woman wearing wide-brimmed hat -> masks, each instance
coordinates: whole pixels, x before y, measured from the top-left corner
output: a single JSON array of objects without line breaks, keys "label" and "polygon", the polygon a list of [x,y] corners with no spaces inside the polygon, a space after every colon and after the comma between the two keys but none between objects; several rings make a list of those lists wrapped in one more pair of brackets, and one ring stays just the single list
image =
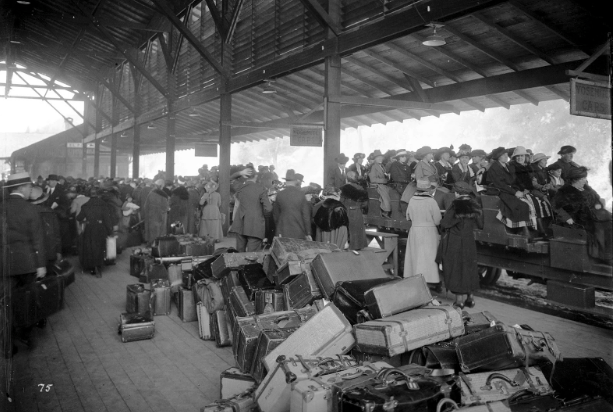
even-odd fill
[{"label": "woman wearing wide-brimmed hat", "polygon": [[448,187],[448,178],[452,171],[453,163],[449,161],[453,151],[453,146],[450,147],[442,147],[437,150],[434,155],[434,159],[435,161],[434,165],[440,178],[439,186]]},{"label": "woman wearing wide-brimmed hat", "polygon": [[[415,158],[418,161],[414,170],[414,181],[407,185],[401,197],[402,202],[408,203],[416,191],[416,181],[427,179],[431,176],[435,176],[438,182],[439,176],[436,167],[431,162],[434,156],[434,152],[432,148],[428,146],[423,146],[416,151]],[[449,191],[446,189],[442,188],[438,190]]]},{"label": "woman wearing wide-brimmed hat", "polygon": [[443,277],[446,289],[455,294],[455,306],[460,308],[476,306],[472,295],[473,291],[479,288],[480,280],[477,264],[477,251],[474,236],[474,230],[483,227],[481,216],[481,207],[472,195],[474,190],[468,183],[461,181],[454,183],[453,190],[455,197],[450,207],[446,212],[441,222],[442,235],[439,259],[443,268]]},{"label": "woman wearing wide-brimmed hat", "polygon": [[369,180],[372,185],[374,185],[380,197],[380,203],[381,215],[384,217],[390,217],[391,209],[391,204],[389,192],[389,187],[387,186],[388,178],[385,168],[382,163],[385,156],[377,149],[372,155],[374,162],[371,166],[369,173]]},{"label": "woman wearing wide-brimmed hat", "polygon": [[466,150],[460,149],[458,153],[459,162],[453,165],[451,172],[451,178],[447,180],[452,183],[461,182],[466,182],[469,186],[474,184],[475,173],[469,164],[470,158],[470,151]]},{"label": "woman wearing wide-brimmed hat", "polygon": [[200,199],[200,205],[203,206],[200,218],[199,236],[203,238],[210,236],[218,242],[222,240],[223,236],[222,221],[222,216],[220,211],[221,203],[221,195],[217,192],[218,184],[213,181],[209,181],[204,186],[205,192]]},{"label": "woman wearing wide-brimmed hat", "polygon": [[85,271],[89,271],[98,277],[101,277],[101,272],[105,257],[106,242],[106,238],[112,234],[113,230],[112,213],[107,203],[98,196],[105,192],[100,189],[92,188],[90,192],[90,200],[82,206],[81,211],[76,218],[78,222],[84,224],[84,229],[79,244],[79,255],[82,268]]},{"label": "woman wearing wide-brimmed hat", "polygon": [[561,176],[565,181],[569,172],[574,169],[582,167],[573,161],[574,155],[577,150],[574,146],[566,145],[561,147],[558,153],[561,157],[554,163],[560,165],[562,172]]},{"label": "woman wearing wide-brimmed hat", "polygon": [[404,266],[404,278],[421,274],[429,284],[436,287],[435,291],[442,291],[442,287],[437,263],[435,262],[440,236],[437,228],[441,220],[441,212],[437,203],[432,196],[432,190],[436,188],[427,178],[422,178],[416,182],[416,192],[409,202],[407,210],[407,218],[412,224],[408,235]]}]

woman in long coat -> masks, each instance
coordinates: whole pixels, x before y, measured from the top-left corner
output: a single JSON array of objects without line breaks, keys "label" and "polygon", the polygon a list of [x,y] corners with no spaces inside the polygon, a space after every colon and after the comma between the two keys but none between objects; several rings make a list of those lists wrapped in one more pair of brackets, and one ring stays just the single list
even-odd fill
[{"label": "woman in long coat", "polygon": [[206,192],[202,196],[199,204],[203,206],[199,230],[199,236],[203,238],[208,235],[218,241],[220,241],[223,237],[222,221],[220,209],[221,205],[221,195],[216,191],[218,184],[213,181],[209,181],[204,185]]},{"label": "woman in long coat", "polygon": [[340,197],[333,187],[328,187],[323,194],[323,200],[314,205],[312,212],[313,219],[315,224],[315,241],[327,243],[336,244],[342,251],[348,243],[348,227],[349,221],[347,215],[347,210],[343,204],[339,201]]},{"label": "woman in long coat", "polygon": [[462,308],[465,306],[473,308],[475,304],[472,294],[474,290],[479,288],[479,277],[477,265],[477,253],[473,230],[482,227],[481,214],[481,207],[469,194],[472,190],[466,182],[458,182],[453,185],[456,198],[452,203],[441,222],[442,236],[442,255],[443,277],[446,288],[456,295],[454,306]]},{"label": "woman in long coat", "polygon": [[411,220],[412,224],[407,241],[404,268],[404,277],[416,276],[421,274],[429,284],[436,284],[436,292],[443,291],[439,274],[438,265],[435,261],[440,237],[437,228],[441,221],[441,213],[438,205],[432,196],[432,190],[436,187],[427,179],[417,180],[417,191],[408,204],[407,213],[407,219]]},{"label": "woman in long coat", "polygon": [[363,215],[363,208],[368,204],[368,192],[363,187],[358,184],[356,172],[352,171],[347,173],[347,178],[349,182],[341,187],[341,202],[345,207],[347,211],[349,239],[349,248],[355,250],[359,250],[368,246],[368,242],[365,233],[365,229]]},{"label": "woman in long coat", "polygon": [[170,223],[180,222],[187,234],[188,232],[188,214],[189,192],[184,186],[180,185],[173,189],[169,201],[169,211],[168,218]]},{"label": "woman in long coat", "polygon": [[81,211],[77,217],[77,221],[85,225],[84,230],[81,236],[80,249],[80,260],[83,271],[87,270],[99,277],[101,276],[101,268],[104,263],[106,244],[106,238],[111,235],[113,228],[111,217],[107,203],[98,197],[96,189],[92,189],[90,200],[82,206]]},{"label": "woman in long coat", "polygon": [[167,234],[167,221],[169,206],[169,196],[162,188],[165,182],[161,179],[156,180],[156,188],[149,193],[144,205],[145,231],[145,238],[147,243],[150,244],[157,238]]}]

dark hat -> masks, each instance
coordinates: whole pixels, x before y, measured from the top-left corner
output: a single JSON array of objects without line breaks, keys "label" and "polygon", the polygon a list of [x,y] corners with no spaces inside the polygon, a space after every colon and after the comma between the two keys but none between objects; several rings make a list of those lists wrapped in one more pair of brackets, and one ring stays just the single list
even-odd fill
[{"label": "dark hat", "polygon": [[350,160],[349,159],[344,153],[340,153],[335,159],[336,162],[345,164],[346,163]]},{"label": "dark hat", "polygon": [[575,147],[569,145],[565,145],[564,147],[563,145],[558,153],[559,155],[563,155],[567,154],[574,153],[577,151]]},{"label": "dark hat", "polygon": [[167,186],[171,186],[175,183],[171,180],[165,180],[164,185]]},{"label": "dark hat", "polygon": [[55,174],[50,174],[46,180],[48,181],[55,180],[53,181],[58,181],[60,180],[58,176]]},{"label": "dark hat", "polygon": [[476,150],[471,151],[470,155],[471,157],[478,156],[484,157],[488,155],[487,154],[484,150],[478,149],[474,149]]},{"label": "dark hat", "polygon": [[384,156],[379,149],[376,149],[375,151],[368,156],[368,160],[373,160],[377,157],[380,156]]},{"label": "dark hat", "polygon": [[295,173],[294,169],[288,169],[286,173],[286,177],[284,178],[283,179],[287,181],[298,181],[298,180],[302,181],[304,178],[303,174]]},{"label": "dark hat", "polygon": [[495,149],[494,149],[489,156],[490,158],[494,160],[498,160],[503,154],[507,153],[507,149],[506,149],[503,147],[499,147]]},{"label": "dark hat", "polygon": [[10,187],[15,187],[30,183],[32,183],[31,179],[28,173],[26,172],[18,172],[20,173],[15,173],[11,175],[7,178],[7,183],[3,186],[7,188]]},{"label": "dark hat", "polygon": [[548,171],[550,171],[562,169],[562,166],[557,162],[554,163],[549,165],[548,165],[546,169]]},{"label": "dark hat", "polygon": [[327,186],[324,190],[322,194],[323,196],[338,195],[338,190],[336,189],[332,186]]},{"label": "dark hat", "polygon": [[390,149],[392,150],[388,150],[384,155],[385,158],[390,158],[394,157],[397,152],[396,150]]},{"label": "dark hat", "polygon": [[310,181],[309,186],[312,190],[317,192],[318,193],[322,191],[324,189],[318,184]]},{"label": "dark hat", "polygon": [[588,169],[587,168],[582,166],[583,167],[573,168],[568,171],[566,175],[566,180],[573,181],[578,180],[587,176]]},{"label": "dark hat", "polygon": [[427,154],[432,153],[434,152],[432,148],[429,146],[423,146],[417,150],[415,154],[416,158],[420,159],[420,160],[424,158]]},{"label": "dark hat", "polygon": [[473,187],[467,183],[463,181],[458,181],[460,182],[455,182],[453,186],[453,192],[460,194],[467,194],[474,193],[475,191]]},{"label": "dark hat", "polygon": [[459,148],[459,151],[471,152],[472,151],[472,147],[470,145],[466,144],[462,144]]},{"label": "dark hat", "polygon": [[364,153],[356,153],[355,155],[354,153],[353,160],[355,160],[359,158],[364,158],[366,157]]}]

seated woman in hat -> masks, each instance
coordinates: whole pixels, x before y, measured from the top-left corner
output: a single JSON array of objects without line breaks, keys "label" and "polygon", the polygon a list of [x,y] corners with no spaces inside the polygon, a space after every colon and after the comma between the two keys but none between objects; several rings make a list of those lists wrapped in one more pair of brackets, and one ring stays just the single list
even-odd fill
[{"label": "seated woman in hat", "polygon": [[459,162],[453,165],[451,172],[451,176],[448,180],[449,183],[465,182],[470,186],[474,185],[475,173],[469,164],[470,158],[470,151],[461,149],[458,153]]},{"label": "seated woman in hat", "polygon": [[453,146],[450,147],[443,147],[437,150],[434,156],[435,163],[434,164],[437,170],[440,180],[439,184],[441,187],[445,187],[449,188],[448,178],[451,174],[452,169],[453,165],[450,161]]},{"label": "seated woman in hat", "polygon": [[551,187],[549,180],[549,176],[547,170],[547,160],[551,157],[546,155],[543,153],[537,153],[532,156],[531,166],[532,174],[532,184],[534,188],[532,192],[537,197],[547,196],[548,191]]},{"label": "seated woman in hat", "polygon": [[[403,202],[408,203],[416,191],[416,181],[427,179],[431,176],[434,176],[440,183],[440,177],[437,170],[437,167],[431,163],[434,156],[434,151],[428,146],[424,146],[417,150],[415,154],[415,159],[418,160],[414,172],[414,179],[405,189],[400,200]],[[448,192],[447,188],[442,188],[439,183],[439,190]]]},{"label": "seated woman in hat", "polygon": [[529,204],[531,211],[531,215],[535,216],[537,227],[541,235],[546,236],[545,226],[548,226],[543,220],[552,217],[552,209],[548,199],[543,196],[536,196],[532,193],[535,189],[533,182],[533,175],[531,166],[526,163],[527,150],[522,146],[517,146],[512,153],[512,159],[508,164],[510,172],[515,174],[516,178],[516,184],[524,194],[525,201]]},{"label": "seated woman in hat", "polygon": [[315,226],[315,240],[319,242],[331,243],[336,245],[341,249],[345,249],[348,241],[348,227],[349,221],[347,215],[347,210],[344,205],[340,202],[340,194],[332,187],[327,187],[323,193],[323,199],[313,207],[312,214]]},{"label": "seated woman in hat", "polygon": [[526,195],[518,184],[515,174],[507,164],[509,160],[507,150],[503,147],[498,147],[492,151],[490,156],[491,160],[491,165],[487,172],[487,182],[488,186],[497,192],[500,199],[500,210],[496,218],[509,228],[522,228],[526,236],[530,237],[529,227],[536,228],[536,217],[531,214],[531,210]]},{"label": "seated woman in hat", "polygon": [[558,153],[561,157],[554,163],[559,165],[562,171],[561,174],[562,179],[566,180],[570,171],[570,170],[576,169],[582,167],[573,161],[574,155],[577,151],[575,147],[568,145],[564,146],[563,145]]},{"label": "seated woman in hat", "polygon": [[552,200],[555,194],[560,188],[564,186],[565,182],[561,176],[562,172],[562,168],[557,162],[550,165],[546,168],[548,176],[548,182],[550,186],[548,193]]},{"label": "seated woman in hat", "polygon": [[349,171],[356,171],[358,183],[365,188],[367,185],[367,168],[363,164],[365,157],[366,157],[364,153],[356,153],[353,157],[353,163],[346,169]]},{"label": "seated woman in hat", "polygon": [[415,195],[410,198],[406,214],[407,220],[411,220],[412,225],[408,235],[404,266],[404,278],[422,274],[427,283],[436,288],[435,291],[442,292],[442,288],[438,265],[435,261],[440,238],[437,227],[440,223],[442,215],[437,203],[432,196],[432,191],[437,187],[426,178],[417,180]]},{"label": "seated woman in hat", "polygon": [[611,240],[612,221],[610,212],[604,209],[602,200],[594,190],[586,186],[588,171],[585,167],[572,168],[568,173],[565,185],[557,191],[553,200],[557,223],[572,227],[584,228],[588,234],[588,252],[590,256],[603,260],[610,264],[613,257],[613,246]]}]

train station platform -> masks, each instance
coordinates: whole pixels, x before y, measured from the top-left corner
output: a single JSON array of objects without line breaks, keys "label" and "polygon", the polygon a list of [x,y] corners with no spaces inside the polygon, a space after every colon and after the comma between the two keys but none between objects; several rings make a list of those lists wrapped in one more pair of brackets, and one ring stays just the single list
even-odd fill
[{"label": "train station platform", "polygon": [[[119,314],[125,311],[126,285],[136,282],[129,274],[129,250],[118,256],[116,265],[104,268],[102,278],[97,278],[77,268],[76,281],[65,290],[65,309],[49,318],[46,329],[35,329],[33,333],[34,347],[29,350],[20,345],[20,351],[12,360],[13,380],[10,404],[5,397],[6,385],[1,390],[0,410],[10,412],[92,412],[96,411],[123,412],[195,412],[219,397],[220,373],[234,364],[231,348],[217,348],[214,342],[199,340],[197,322],[184,323],[179,318],[174,303],[171,316],[155,316],[155,337],[151,340],[122,343],[117,332]],[[475,312],[487,310],[503,322],[510,324],[527,324],[538,330],[551,332],[565,357],[601,357],[613,365],[613,331],[607,330],[477,297],[477,307],[468,311]],[[451,303],[452,295],[439,297],[445,303]],[[226,239],[221,245],[230,245],[234,239]]]}]

